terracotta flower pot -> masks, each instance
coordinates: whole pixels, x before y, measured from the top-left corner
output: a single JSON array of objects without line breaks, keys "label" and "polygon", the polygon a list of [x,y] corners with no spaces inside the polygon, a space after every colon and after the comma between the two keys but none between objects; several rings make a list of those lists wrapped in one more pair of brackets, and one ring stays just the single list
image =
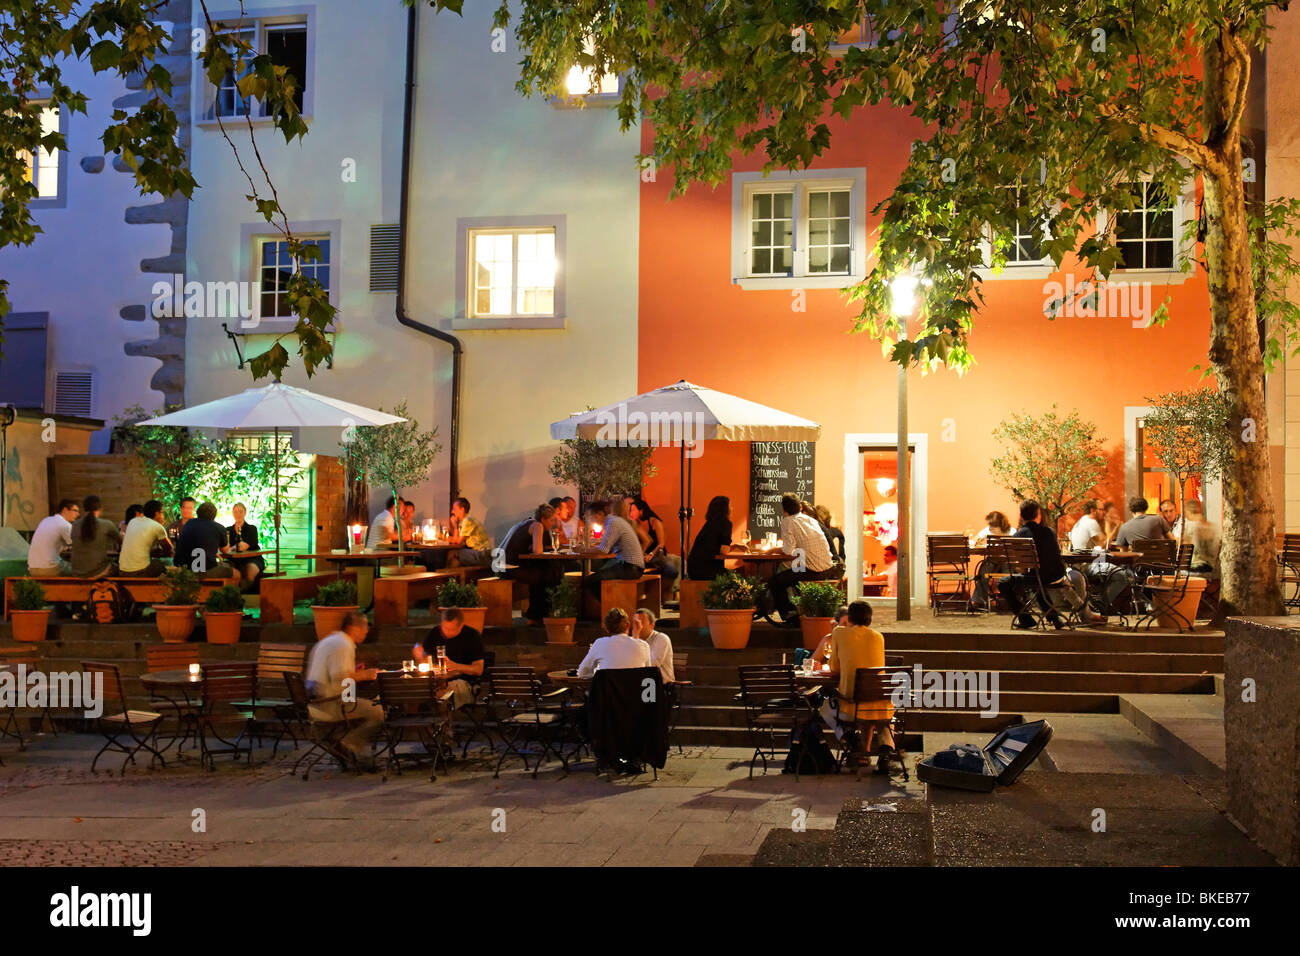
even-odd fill
[{"label": "terracotta flower pot", "polygon": [[197,605],[180,605],[176,606],[160,605],[153,605],[156,626],[165,643],[183,643],[191,635],[197,624]]},{"label": "terracotta flower pot", "polygon": [[801,615],[799,620],[802,634],[803,645],[806,649],[811,651],[816,649],[822,638],[830,632],[833,626],[834,617],[805,617]]},{"label": "terracotta flower pot", "polygon": [[207,642],[211,644],[238,644],[240,637],[243,615],[243,611],[223,612],[215,612],[205,611],[203,615],[205,626]]},{"label": "terracotta flower pot", "polygon": [[343,619],[348,612],[360,610],[360,606],[321,606],[313,605],[312,607],[315,629],[318,640],[322,639],[337,631],[341,630]]},{"label": "terracotta flower pot", "polygon": [[34,610],[11,610],[12,637],[16,642],[37,642],[45,640],[50,608]]},{"label": "terracotta flower pot", "polygon": [[547,636],[547,642],[554,644],[574,644],[574,634],[576,623],[576,617],[557,618],[545,617],[543,621]]},{"label": "terracotta flower pot", "polygon": [[752,627],[754,608],[729,610],[706,609],[710,637],[714,647],[718,649],[744,649],[747,645]]},{"label": "terracotta flower pot", "polygon": [[[1153,597],[1153,602],[1157,615],[1157,623],[1162,627],[1186,630],[1193,625],[1202,594],[1208,583],[1206,579],[1192,575],[1187,583],[1186,593],[1179,599],[1171,603],[1166,597],[1157,591]],[[1174,582],[1174,575],[1154,576],[1149,580],[1157,583]],[[1181,577],[1175,586],[1182,586]]]},{"label": "terracotta flower pot", "polygon": [[464,625],[476,629],[480,634],[484,631],[487,608],[483,607],[471,608],[463,607],[458,609],[462,612]]}]

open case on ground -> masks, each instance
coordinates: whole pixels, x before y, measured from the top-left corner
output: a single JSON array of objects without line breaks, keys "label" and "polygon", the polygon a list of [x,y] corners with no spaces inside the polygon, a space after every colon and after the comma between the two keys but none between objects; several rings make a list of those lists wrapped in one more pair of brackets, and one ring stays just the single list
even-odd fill
[{"label": "open case on ground", "polygon": [[1052,727],[1046,720],[1040,720],[1015,726],[998,733],[983,749],[974,744],[957,744],[917,762],[917,776],[921,781],[947,787],[986,792],[990,792],[998,785],[1009,786],[1040,754],[1052,736]]}]

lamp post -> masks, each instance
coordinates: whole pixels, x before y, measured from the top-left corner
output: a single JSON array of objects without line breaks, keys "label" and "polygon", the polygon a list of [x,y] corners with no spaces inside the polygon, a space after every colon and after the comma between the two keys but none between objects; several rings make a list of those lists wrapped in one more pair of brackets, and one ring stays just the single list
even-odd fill
[{"label": "lamp post", "polygon": [[[897,503],[898,507],[897,532],[896,620],[903,621],[911,620],[910,594],[911,590],[910,461],[908,435],[908,402],[907,383],[908,363],[900,363],[898,368],[897,423],[896,455],[897,459]],[[893,312],[901,324],[900,340],[906,340],[908,321],[915,308],[915,297],[918,281],[915,276],[904,274],[894,278],[891,284]]]}]

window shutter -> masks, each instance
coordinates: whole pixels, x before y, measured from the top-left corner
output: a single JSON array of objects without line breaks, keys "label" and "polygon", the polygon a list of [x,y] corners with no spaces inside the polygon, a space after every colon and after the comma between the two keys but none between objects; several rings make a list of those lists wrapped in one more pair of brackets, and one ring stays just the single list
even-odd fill
[{"label": "window shutter", "polygon": [[77,370],[73,371],[56,371],[55,378],[54,414],[78,417],[92,417],[93,407],[94,372],[90,370]]},{"label": "window shutter", "polygon": [[395,224],[379,224],[370,226],[370,259],[369,292],[394,293],[398,292],[398,263],[400,252],[400,239],[399,226]]}]

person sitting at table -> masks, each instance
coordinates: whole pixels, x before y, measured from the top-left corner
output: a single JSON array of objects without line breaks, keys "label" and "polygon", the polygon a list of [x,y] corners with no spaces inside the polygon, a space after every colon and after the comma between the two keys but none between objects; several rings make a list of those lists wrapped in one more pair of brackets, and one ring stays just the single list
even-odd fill
[{"label": "person sitting at table", "polygon": [[1069,538],[1072,549],[1078,551],[1089,551],[1104,544],[1105,536],[1102,526],[1104,515],[1102,507],[1096,499],[1088,499],[1083,506],[1083,513],[1071,529]]},{"label": "person sitting at table", "polygon": [[638,579],[645,573],[644,556],[635,528],[628,520],[611,513],[609,503],[598,499],[587,506],[588,519],[603,528],[598,547],[599,551],[612,556],[588,574],[585,586],[588,593],[598,604],[601,598],[601,582],[605,580],[619,580]]},{"label": "person sitting at table", "polygon": [[1171,497],[1159,501],[1158,511],[1170,528],[1170,538],[1177,540],[1181,530],[1182,517],[1178,514],[1176,502]]},{"label": "person sitting at table", "polygon": [[843,531],[834,525],[833,515],[828,508],[822,505],[814,505],[814,516],[822,527],[833,559],[838,563],[842,564],[846,561],[845,538]]},{"label": "person sitting at table", "polygon": [[671,640],[666,634],[655,629],[656,616],[649,608],[639,608],[633,616],[632,635],[645,642],[650,653],[651,666],[659,667],[664,685],[674,682],[674,673],[673,650]]},{"label": "person sitting at table", "polygon": [[[872,608],[868,602],[860,599],[849,604],[846,610],[846,623],[833,629],[830,639],[829,674],[838,680],[838,697],[837,720],[847,716],[861,733],[874,725],[875,731],[871,753],[879,754],[876,773],[885,773],[888,769],[887,760],[895,745],[890,722],[894,714],[893,705],[889,700],[859,702],[854,698],[858,669],[876,669],[885,667],[885,643],[883,635],[871,628]],[[862,738],[854,742],[860,750]]]},{"label": "person sitting at table", "polygon": [[1041,523],[1041,509],[1036,500],[1027,499],[1020,504],[1021,525],[1013,537],[1027,537],[1033,540],[1039,563],[1038,577],[1028,574],[1007,575],[998,583],[998,590],[1016,616],[1012,626],[1019,628],[1035,627],[1034,619],[1024,611],[1034,598],[1043,607],[1048,619],[1057,630],[1065,628],[1065,621],[1048,596],[1048,589],[1059,589],[1067,605],[1080,612],[1085,624],[1106,624],[1107,617],[1093,613],[1086,605],[1086,584],[1082,574],[1075,569],[1067,569],[1061,558],[1059,542],[1055,534]]},{"label": "person sitting at table", "polygon": [[31,540],[27,557],[29,577],[50,577],[71,574],[71,565],[62,557],[63,552],[71,547],[72,522],[78,518],[80,507],[74,500],[65,498],[60,500],[56,511],[39,522]]},{"label": "person sitting at table", "polygon": [[1158,514],[1148,514],[1148,503],[1144,497],[1136,496],[1129,500],[1129,506],[1132,517],[1119,528],[1114,540],[1116,545],[1122,549],[1128,548],[1136,541],[1142,539],[1163,539],[1171,537],[1171,529],[1165,518]]},{"label": "person sitting at table", "polygon": [[642,498],[628,495],[625,499],[628,517],[635,530],[642,549],[646,568],[655,570],[661,575],[664,601],[672,600],[676,581],[680,573],[680,558],[668,553],[665,528],[662,520]]},{"label": "person sitting at table", "polygon": [[652,666],[650,649],[647,642],[629,634],[630,621],[626,612],[620,608],[613,608],[605,616],[603,622],[606,635],[594,641],[578,668],[578,677],[590,679],[600,668],[613,669],[641,668]]},{"label": "person sitting at table", "polygon": [[133,518],[143,513],[144,509],[142,504],[132,504],[127,507],[124,519],[118,525],[119,532],[124,535],[127,526]]},{"label": "person sitting at table", "polygon": [[173,563],[178,566],[188,567],[201,577],[234,577],[236,571],[228,564],[220,560],[219,554],[227,548],[228,531],[215,520],[217,513],[216,505],[205,501],[197,510],[196,516],[185,523],[177,540]]},{"label": "person sitting at table", "polygon": [[549,589],[559,583],[563,574],[563,566],[558,560],[546,561],[519,560],[522,555],[553,552],[551,533],[557,520],[555,509],[544,503],[536,508],[532,518],[519,522],[508,533],[503,547],[505,564],[517,566],[503,573],[505,577],[527,583],[529,591],[529,603],[524,615],[532,626],[541,627],[550,607]]},{"label": "person sitting at table", "polygon": [[692,580],[711,580],[725,572],[725,561],[717,555],[734,551],[745,552],[745,547],[732,544],[733,525],[729,498],[725,496],[715,496],[710,501],[706,510],[704,523],[694,539],[686,563],[687,576]]},{"label": "person sitting at table", "polygon": [[427,659],[437,664],[436,649],[441,645],[445,650],[448,681],[447,688],[453,692],[453,707],[460,708],[472,703],[476,696],[476,687],[483,674],[485,655],[482,638],[478,629],[465,625],[462,609],[451,607],[440,610],[440,623],[428,629],[421,641],[414,646],[413,655],[417,663]]},{"label": "person sitting at table", "polygon": [[986,526],[976,534],[974,543],[978,545],[984,543],[990,537],[996,537],[1005,536],[1011,534],[1011,528],[1009,520],[1005,514],[994,509],[985,516]]},{"label": "person sitting at table", "polygon": [[373,771],[376,763],[370,752],[371,744],[383,726],[384,716],[382,708],[374,702],[360,697],[347,703],[342,700],[345,680],[350,678],[357,682],[376,679],[376,671],[357,667],[356,647],[365,641],[369,625],[364,612],[354,610],[346,613],[340,629],[314,644],[309,653],[304,673],[306,687],[311,698],[308,710],[313,722],[336,723],[346,720],[351,727],[340,742],[344,752],[357,769]]},{"label": "person sitting at table", "polygon": [[451,510],[449,543],[457,548],[451,556],[455,564],[461,566],[486,566],[491,564],[493,543],[491,537],[477,519],[470,515],[471,504],[466,497],[458,497],[453,501]]},{"label": "person sitting at table", "polygon": [[87,495],[82,504],[82,514],[71,527],[70,573],[75,577],[92,579],[108,576],[115,571],[115,566],[108,552],[113,549],[121,550],[122,536],[117,526],[109,520],[101,517],[102,505],[99,496]]},{"label": "person sitting at table", "polygon": [[152,555],[156,546],[164,557],[173,554],[173,545],[163,524],[165,517],[161,503],[157,500],[151,499],[144,504],[142,513],[131,520],[124,533],[118,561],[119,573],[124,576],[158,577],[164,568],[163,562]]},{"label": "person sitting at table", "polygon": [[576,547],[581,545],[580,527],[581,523],[576,513],[576,500],[571,497],[563,497],[557,496],[549,499],[548,504],[556,510],[557,520],[556,529],[559,534],[561,545]]},{"label": "person sitting at table", "polygon": [[789,589],[800,582],[838,577],[840,572],[832,560],[827,540],[816,518],[801,511],[801,503],[795,496],[787,494],[782,496],[781,505],[785,515],[779,526],[778,533],[786,553],[801,556],[803,565],[797,571],[795,562],[772,575],[768,583],[768,593],[776,611],[780,613],[783,622],[789,626],[797,625],[798,618],[790,598]]},{"label": "person sitting at table", "polygon": [[812,653],[811,658],[818,667],[829,662],[831,639],[835,629],[844,625],[847,619],[848,609],[847,605],[842,605],[834,612],[831,629],[822,638]]},{"label": "person sitting at table", "polygon": [[245,520],[247,512],[246,506],[242,503],[236,503],[232,509],[233,524],[227,527],[227,553],[231,555],[230,562],[242,581],[245,590],[253,590],[259,576],[265,569],[265,560],[260,554],[245,559],[236,556],[243,552],[260,550],[257,528]]},{"label": "person sitting at table", "polygon": [[403,500],[402,505],[400,518],[402,531],[402,536],[404,540],[411,540],[414,532],[418,526],[416,519],[416,511],[414,503],[408,500]]},{"label": "person sitting at table", "polygon": [[195,499],[187,496],[181,499],[180,506],[180,516],[167,525],[166,529],[171,540],[175,541],[178,537],[180,532],[187,523],[194,518],[196,506]]},{"label": "person sitting at table", "polygon": [[402,499],[389,497],[384,509],[375,516],[370,525],[366,541],[366,551],[392,547],[397,542],[396,509]]},{"label": "person sitting at table", "polygon": [[883,567],[881,573],[886,579],[883,591],[883,596],[896,597],[898,588],[897,582],[898,570],[898,550],[895,544],[888,544],[882,550]]},{"label": "person sitting at table", "polygon": [[1193,549],[1191,568],[1193,572],[1217,576],[1220,550],[1222,541],[1220,532],[1214,524],[1204,520],[1203,507],[1200,501],[1193,499],[1186,502],[1185,507],[1186,520],[1185,525],[1185,539],[1192,543]]},{"label": "person sitting at table", "polygon": [[1119,508],[1113,501],[1106,501],[1103,507],[1103,532],[1105,536],[1105,546],[1109,547],[1123,523]]}]

